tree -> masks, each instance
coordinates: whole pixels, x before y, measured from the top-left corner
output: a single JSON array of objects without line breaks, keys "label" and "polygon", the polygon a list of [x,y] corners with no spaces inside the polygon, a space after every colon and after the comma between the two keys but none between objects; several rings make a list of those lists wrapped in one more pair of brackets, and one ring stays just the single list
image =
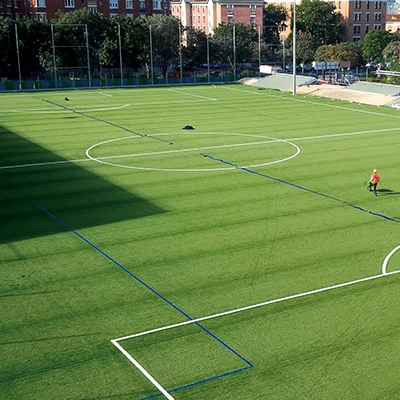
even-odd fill
[{"label": "tree", "polygon": [[[61,12],[56,20],[50,21],[55,24],[54,31],[55,46],[59,46],[56,51],[57,65],[63,68],[82,68],[87,66],[89,61],[92,68],[97,68],[99,65],[99,58],[98,53],[103,44],[105,27],[108,21],[99,14],[93,13],[87,8],[83,8],[74,11],[65,13]],[[85,24],[87,26],[89,51],[89,60],[87,56]]]},{"label": "tree", "polygon": [[345,30],[341,14],[335,11],[336,8],[333,3],[322,0],[304,0],[296,7],[296,28],[299,33],[307,33],[314,37],[320,45],[327,44],[335,44],[340,42],[344,34]]},{"label": "tree", "polygon": [[183,53],[185,61],[191,61],[192,64],[196,66],[200,65],[206,62],[207,58],[207,40],[209,43],[209,39],[203,31],[194,29],[189,27],[185,29],[186,36],[185,45],[183,49]]},{"label": "tree", "polygon": [[302,64],[303,72],[304,74],[304,65],[313,61],[314,59],[314,54],[317,47],[317,41],[311,34],[307,33],[299,33],[296,37],[296,56]]},{"label": "tree", "polygon": [[180,40],[179,33],[184,31],[183,30],[180,20],[172,16],[167,16],[156,15],[146,18],[146,22],[150,31],[151,28],[152,46],[153,56],[162,73],[165,77],[169,66],[178,64],[180,52]]},{"label": "tree", "polygon": [[18,76],[17,61],[16,47],[15,38],[15,25],[11,18],[5,17],[0,16],[0,76],[6,76],[14,78]]},{"label": "tree", "polygon": [[27,17],[16,18],[16,22],[18,29],[18,37],[20,58],[21,70],[22,76],[28,77],[33,75],[37,76],[43,72],[42,55],[51,51],[51,32],[49,23],[46,21],[40,21],[31,19]]},{"label": "tree", "polygon": [[391,41],[384,49],[382,52],[382,55],[385,61],[385,64],[390,67],[395,67],[397,63],[399,66],[400,62],[400,40],[394,40],[396,41]]},{"label": "tree", "polygon": [[279,5],[272,4],[268,4],[263,11],[263,24],[264,28],[263,37],[265,43],[270,44],[279,44],[280,40],[279,32],[288,17],[288,12],[283,6]]},{"label": "tree", "polygon": [[[215,56],[219,62],[223,63],[228,62],[233,70],[237,62],[241,63],[244,62],[252,62],[255,53],[255,49],[258,45],[258,35],[253,26],[248,26],[241,24],[220,24],[215,30],[211,39],[214,46]],[[233,27],[235,27],[235,37],[233,34]],[[235,49],[234,46],[234,41],[235,43]]]},{"label": "tree", "polygon": [[[143,24],[139,23],[138,19],[134,20],[126,15],[120,15],[111,18],[105,29],[103,46],[99,51],[99,57],[101,66],[111,68],[120,67],[120,54],[122,57],[122,63],[124,67],[136,69],[141,66],[144,58],[143,52],[148,50],[148,46],[143,46],[148,40],[148,30],[143,28]],[[121,40],[121,49],[120,46],[120,38]]]},{"label": "tree", "polygon": [[384,49],[391,41],[396,39],[396,36],[388,31],[384,30],[374,30],[369,32],[368,32],[364,39],[363,48],[363,56],[366,61],[371,61],[376,62],[380,61]]}]

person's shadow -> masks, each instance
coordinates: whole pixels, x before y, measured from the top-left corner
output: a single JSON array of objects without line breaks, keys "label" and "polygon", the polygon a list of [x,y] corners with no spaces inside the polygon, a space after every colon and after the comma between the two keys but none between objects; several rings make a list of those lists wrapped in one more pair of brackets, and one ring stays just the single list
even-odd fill
[{"label": "person's shadow", "polygon": [[380,189],[377,189],[377,191],[380,195],[384,196],[385,195],[399,195],[400,193],[400,192],[396,192],[390,189],[384,188]]}]

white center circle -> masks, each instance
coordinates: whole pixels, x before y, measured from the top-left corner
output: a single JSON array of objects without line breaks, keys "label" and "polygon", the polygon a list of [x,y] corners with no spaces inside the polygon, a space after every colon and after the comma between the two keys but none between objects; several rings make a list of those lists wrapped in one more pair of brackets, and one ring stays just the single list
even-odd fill
[{"label": "white center circle", "polygon": [[[90,159],[99,163],[121,168],[144,170],[182,172],[193,172],[216,171],[231,170],[239,168],[246,168],[259,167],[287,161],[297,156],[300,152],[300,148],[292,142],[267,136],[259,135],[235,133],[207,132],[180,132],[176,133],[165,133],[149,135],[135,136],[131,136],[113,139],[97,143],[89,147],[86,151],[86,156]],[[262,141],[218,145],[178,149],[170,149],[161,151],[157,151],[119,155],[114,155],[98,157],[94,157],[89,153],[94,149],[112,143],[125,140],[136,140],[141,139],[162,141],[166,144],[174,144],[161,138],[164,136],[171,136],[173,135],[195,135],[199,136],[204,135],[222,135],[250,137],[264,140]],[[237,165],[230,160],[223,160],[218,158],[218,149],[235,148],[246,146],[257,146],[275,143],[288,145],[294,148],[294,153],[287,157],[271,161],[248,165]],[[189,152],[194,152],[199,156],[206,156],[209,154],[215,164],[217,163],[217,159],[223,163],[224,167],[181,168],[175,168],[145,167],[119,164],[116,160],[126,158],[130,158],[163,155],[163,156]]]}]

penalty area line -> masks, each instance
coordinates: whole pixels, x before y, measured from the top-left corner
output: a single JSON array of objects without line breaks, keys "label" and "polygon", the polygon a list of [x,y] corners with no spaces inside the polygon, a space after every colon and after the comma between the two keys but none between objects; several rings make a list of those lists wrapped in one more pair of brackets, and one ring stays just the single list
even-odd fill
[{"label": "penalty area line", "polygon": [[389,272],[382,274],[367,277],[326,287],[312,290],[267,301],[223,312],[178,323],[130,335],[118,338],[112,341],[117,342],[124,340],[158,332],[190,324],[208,320],[249,310],[285,301],[303,297],[332,290],[349,286],[356,284],[373,280],[392,275],[400,273],[400,269],[395,271]]},{"label": "penalty area line", "polygon": [[165,389],[148,373],[146,369],[131,356],[122,346],[118,344],[116,340],[111,340],[112,343],[128,358],[130,362],[134,364],[151,383],[168,399],[170,400],[174,400],[174,397],[171,396],[166,389]]}]

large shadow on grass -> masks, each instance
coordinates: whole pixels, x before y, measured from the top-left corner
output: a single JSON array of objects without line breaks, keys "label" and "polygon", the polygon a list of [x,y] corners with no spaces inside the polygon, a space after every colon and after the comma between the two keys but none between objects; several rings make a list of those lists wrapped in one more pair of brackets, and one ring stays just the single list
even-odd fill
[{"label": "large shadow on grass", "polygon": [[[13,242],[36,237],[64,232],[66,228],[53,219],[35,205],[39,204],[62,220],[75,230],[102,225],[158,214],[166,211],[156,205],[92,173],[83,167],[73,163],[66,163],[64,159],[56,154],[0,126],[0,244]],[[55,164],[14,168],[3,168],[11,166],[40,163],[47,163],[60,162]]]}]

